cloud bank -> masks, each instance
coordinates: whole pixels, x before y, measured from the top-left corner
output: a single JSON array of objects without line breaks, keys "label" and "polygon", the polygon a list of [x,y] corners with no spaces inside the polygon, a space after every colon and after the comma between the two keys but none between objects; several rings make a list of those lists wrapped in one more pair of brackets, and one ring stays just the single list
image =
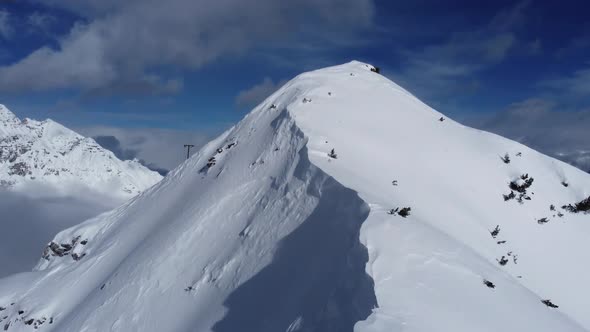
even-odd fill
[{"label": "cloud bank", "polygon": [[[273,47],[294,41],[301,37],[301,27],[305,26],[314,31],[352,31],[371,25],[374,10],[372,0],[303,0],[285,1],[263,0],[252,2],[237,0],[208,1],[204,0],[131,0],[125,1],[103,0],[45,0],[38,3],[69,11],[82,17],[67,34],[58,38],[58,47],[43,46],[16,62],[0,68],[0,91],[8,92],[76,88],[104,93],[118,92],[151,93],[173,93],[182,88],[182,77],[177,77],[174,69],[195,69],[225,56],[237,56],[254,47],[265,48],[272,42]],[[33,22],[46,25],[47,20],[36,17]]]},{"label": "cloud bank", "polygon": [[120,203],[107,197],[94,195],[86,190],[82,191],[75,195],[67,197],[56,197],[49,193],[45,195],[40,194],[45,188],[37,188],[36,196],[32,197],[14,192],[0,191],[0,209],[2,215],[0,219],[0,278],[16,273],[30,271],[41,257],[42,252],[47,244],[59,231],[72,226],[113,208]]}]

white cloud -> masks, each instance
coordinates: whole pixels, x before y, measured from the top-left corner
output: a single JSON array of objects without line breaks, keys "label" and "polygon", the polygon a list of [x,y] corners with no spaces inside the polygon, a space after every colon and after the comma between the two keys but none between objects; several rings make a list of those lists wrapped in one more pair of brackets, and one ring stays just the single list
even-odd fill
[{"label": "white cloud", "polygon": [[23,91],[62,88],[102,89],[113,86],[123,89],[127,86],[155,87],[160,90],[160,86],[176,85],[163,90],[176,90],[178,78],[162,77],[160,69],[167,66],[174,68],[195,69],[220,57],[240,55],[252,47],[265,48],[269,42],[286,43],[298,39],[301,26],[330,30],[353,31],[371,24],[374,10],[372,0],[305,0],[285,1],[263,0],[255,2],[236,0],[207,1],[203,0],[158,0],[92,1],[47,1],[45,5],[52,5],[84,15],[88,19],[75,25],[68,34],[58,39],[59,48],[41,47],[16,63],[0,68],[0,91]]},{"label": "white cloud", "polygon": [[268,77],[265,77],[262,82],[255,85],[245,90],[239,92],[236,98],[236,104],[241,107],[252,107],[257,105],[285,84],[288,80],[282,80],[274,83],[272,79]]}]

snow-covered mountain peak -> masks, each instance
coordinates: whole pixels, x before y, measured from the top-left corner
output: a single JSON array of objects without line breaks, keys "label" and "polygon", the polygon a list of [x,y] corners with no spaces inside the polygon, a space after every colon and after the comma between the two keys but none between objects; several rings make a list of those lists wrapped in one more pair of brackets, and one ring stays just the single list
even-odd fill
[{"label": "snow-covered mountain peak", "polygon": [[137,161],[122,161],[117,159],[112,152],[102,148],[92,138],[86,138],[50,119],[39,121],[30,119],[20,120],[4,106],[0,108],[0,187],[26,191],[29,186],[48,185],[55,191],[68,194],[71,187],[86,188],[115,196],[126,197],[134,196],[160,180],[161,176],[143,166]]},{"label": "snow-covered mountain peak", "polygon": [[364,332],[387,331],[589,331],[586,301],[590,271],[586,266],[590,228],[586,211],[590,211],[590,175],[508,139],[464,126],[435,111],[365,63],[353,62],[298,75],[257,107],[238,124],[208,144],[159,183],[123,206],[58,234],[47,247],[34,272],[0,281],[0,318],[9,331],[151,331]]},{"label": "snow-covered mountain peak", "polygon": [[4,105],[0,104],[0,127],[11,126],[15,125],[20,124],[20,120]]}]

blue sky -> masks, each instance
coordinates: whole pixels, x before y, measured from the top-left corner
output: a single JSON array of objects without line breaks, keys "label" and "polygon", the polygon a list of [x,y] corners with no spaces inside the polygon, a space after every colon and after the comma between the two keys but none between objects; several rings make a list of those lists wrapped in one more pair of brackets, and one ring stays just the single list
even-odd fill
[{"label": "blue sky", "polygon": [[[473,125],[512,137],[552,154],[590,150],[585,142],[590,138],[583,130],[590,128],[590,21],[587,17],[590,7],[586,1],[462,1],[308,0],[247,2],[239,0],[165,0],[20,0],[0,2],[0,101],[22,117],[43,118],[50,117],[85,134],[116,136],[126,148],[162,167],[170,168],[181,159],[159,160],[145,136],[166,133],[173,145],[188,139],[202,142],[239,120],[250,108],[285,81],[303,71],[358,59],[381,67],[384,74],[442,112]],[[565,144],[571,149],[561,152]]]}]

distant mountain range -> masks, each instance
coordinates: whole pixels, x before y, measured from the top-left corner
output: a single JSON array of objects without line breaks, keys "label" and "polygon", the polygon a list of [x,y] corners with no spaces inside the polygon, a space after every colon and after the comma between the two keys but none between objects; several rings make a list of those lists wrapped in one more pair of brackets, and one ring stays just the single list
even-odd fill
[{"label": "distant mountain range", "polygon": [[128,197],[136,195],[161,180],[162,176],[140,164],[137,160],[121,161],[110,151],[103,148],[92,139],[84,137],[52,120],[39,121],[28,119],[20,120],[6,106],[0,105],[0,189],[9,190],[27,190],[28,187],[40,184],[48,186],[58,192],[67,193],[71,186],[82,187],[115,196]]}]

